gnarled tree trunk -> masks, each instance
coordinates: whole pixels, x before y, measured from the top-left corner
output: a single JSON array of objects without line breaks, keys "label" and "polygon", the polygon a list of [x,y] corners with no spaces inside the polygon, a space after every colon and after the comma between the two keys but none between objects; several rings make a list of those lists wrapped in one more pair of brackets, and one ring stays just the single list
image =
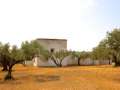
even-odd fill
[{"label": "gnarled tree trunk", "polygon": [[8,66],[6,65],[2,65],[3,68],[2,71],[8,71]]},{"label": "gnarled tree trunk", "polygon": [[15,65],[10,65],[12,66],[9,66],[8,72],[4,79],[5,80],[10,80],[14,79],[12,75],[12,67]]},{"label": "gnarled tree trunk", "polygon": [[10,60],[10,62],[8,66],[9,68],[8,67],[8,72],[6,76],[5,75],[4,80],[13,80],[14,79],[12,75],[12,70],[13,66],[24,61],[25,60],[20,60],[18,61],[14,60]]},{"label": "gnarled tree trunk", "polygon": [[115,66],[119,66],[120,64],[120,62],[118,60],[117,55],[113,54],[113,58],[112,62],[116,63],[115,64]]},{"label": "gnarled tree trunk", "polygon": [[80,67],[80,62],[81,58],[79,56],[78,58],[78,64]]}]

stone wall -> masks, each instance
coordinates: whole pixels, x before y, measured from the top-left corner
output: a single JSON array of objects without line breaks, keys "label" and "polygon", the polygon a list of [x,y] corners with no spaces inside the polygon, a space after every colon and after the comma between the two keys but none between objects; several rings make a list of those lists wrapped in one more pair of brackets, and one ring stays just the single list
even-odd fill
[{"label": "stone wall", "polygon": [[36,39],[36,41],[37,41],[43,46],[50,51],[52,49],[54,49],[54,51],[58,51],[62,49],[63,50],[67,50],[67,40],[65,39],[44,39],[40,38],[42,39]]}]

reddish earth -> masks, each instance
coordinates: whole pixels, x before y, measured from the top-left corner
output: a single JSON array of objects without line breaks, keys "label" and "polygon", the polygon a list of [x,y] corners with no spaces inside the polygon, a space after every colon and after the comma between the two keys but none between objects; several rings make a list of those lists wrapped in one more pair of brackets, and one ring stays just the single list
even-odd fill
[{"label": "reddish earth", "polygon": [[33,67],[25,67],[21,65],[16,65],[14,68],[13,75],[15,79],[16,80],[8,81],[4,81],[3,79],[6,73],[1,71],[0,72],[0,90],[120,90],[120,68],[114,68],[110,66],[85,66],[71,67],[55,68],[51,68]]}]

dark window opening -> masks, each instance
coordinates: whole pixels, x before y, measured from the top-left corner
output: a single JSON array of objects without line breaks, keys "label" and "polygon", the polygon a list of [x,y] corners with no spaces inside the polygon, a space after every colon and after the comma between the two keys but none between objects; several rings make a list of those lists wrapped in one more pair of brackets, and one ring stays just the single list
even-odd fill
[{"label": "dark window opening", "polygon": [[53,47],[52,49],[51,47],[50,52],[53,53],[55,49]]}]

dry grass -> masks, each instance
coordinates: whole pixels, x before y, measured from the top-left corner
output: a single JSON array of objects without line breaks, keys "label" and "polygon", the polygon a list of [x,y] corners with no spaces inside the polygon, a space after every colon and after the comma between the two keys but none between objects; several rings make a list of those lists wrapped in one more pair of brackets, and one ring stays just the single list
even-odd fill
[{"label": "dry grass", "polygon": [[15,78],[15,80],[11,81],[4,81],[3,78],[6,73],[4,71],[4,73],[0,71],[0,90],[120,90],[120,68],[113,68],[110,66],[90,66],[72,67],[54,68],[46,68],[28,67],[24,67],[20,65],[18,65],[14,67],[14,71],[13,74]]}]

